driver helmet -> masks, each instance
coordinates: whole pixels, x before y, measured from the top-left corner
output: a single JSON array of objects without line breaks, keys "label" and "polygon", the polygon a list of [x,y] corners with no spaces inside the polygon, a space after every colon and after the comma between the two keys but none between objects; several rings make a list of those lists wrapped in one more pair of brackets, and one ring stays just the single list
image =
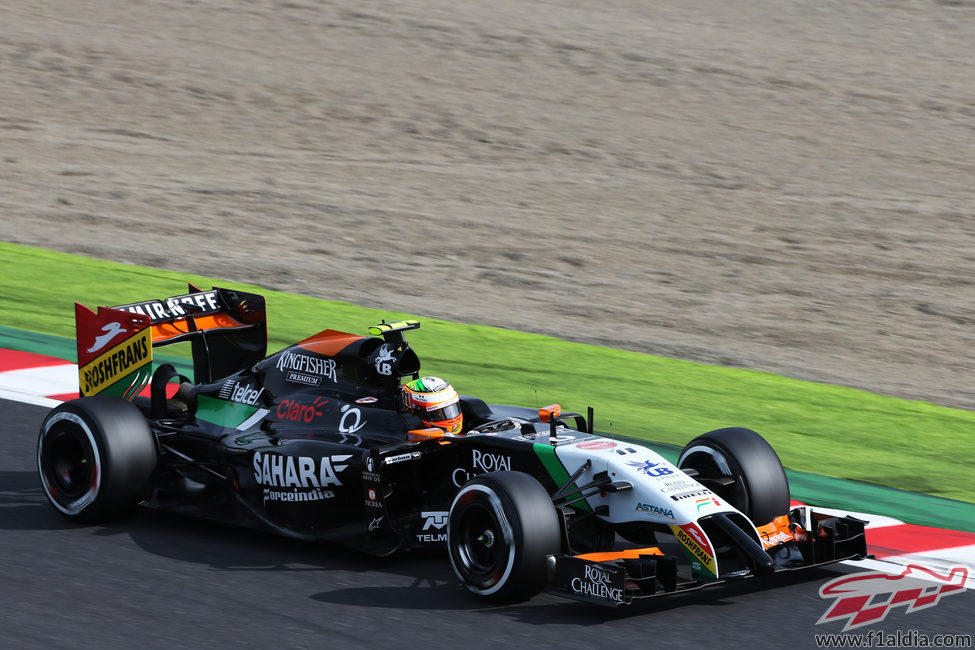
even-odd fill
[{"label": "driver helmet", "polygon": [[417,379],[403,385],[403,398],[407,410],[417,416],[428,427],[439,427],[448,433],[455,434],[461,432],[463,420],[458,394],[449,383],[438,377],[429,376]]}]

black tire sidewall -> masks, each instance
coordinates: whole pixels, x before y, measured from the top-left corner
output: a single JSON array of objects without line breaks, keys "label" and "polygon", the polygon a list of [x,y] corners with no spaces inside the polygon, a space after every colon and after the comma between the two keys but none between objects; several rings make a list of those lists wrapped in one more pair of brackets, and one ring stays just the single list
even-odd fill
[{"label": "black tire sidewall", "polygon": [[[48,499],[59,512],[70,519],[84,523],[104,521],[123,514],[143,496],[149,479],[156,465],[157,454],[154,439],[142,414],[134,405],[118,398],[103,396],[94,396],[65,402],[51,411],[41,425],[38,438],[37,459],[42,488]],[[67,502],[52,495],[49,486],[53,472],[50,455],[50,445],[53,441],[52,431],[59,422],[79,428],[85,434],[79,438],[88,442],[97,477],[96,485],[80,498]]]},{"label": "black tire sidewall", "polygon": [[724,456],[732,472],[743,482],[748,504],[731,504],[743,511],[755,525],[762,525],[788,512],[790,501],[788,481],[781,462],[774,450],[762,436],[750,429],[738,427],[729,427],[708,432],[694,439],[685,446],[678,462],[679,467],[683,466],[687,452],[695,447],[702,446],[710,447]]},{"label": "black tire sidewall", "polygon": [[[528,599],[543,589],[547,581],[547,556],[561,551],[561,533],[556,510],[548,493],[532,476],[519,472],[495,472],[477,476],[463,486],[452,504],[448,521],[448,552],[455,575],[465,587],[476,595],[498,602],[516,602]],[[503,533],[506,529],[511,538],[504,541],[508,545],[500,555],[508,557],[496,581],[483,582],[465,568],[459,548],[463,541],[462,527],[465,509],[472,507],[483,508],[492,513],[496,524]]]}]

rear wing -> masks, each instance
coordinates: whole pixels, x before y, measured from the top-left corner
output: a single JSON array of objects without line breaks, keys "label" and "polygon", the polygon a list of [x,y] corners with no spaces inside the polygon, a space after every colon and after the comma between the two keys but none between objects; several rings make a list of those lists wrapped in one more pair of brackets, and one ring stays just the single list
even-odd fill
[{"label": "rear wing", "polygon": [[160,300],[151,300],[110,307],[99,307],[97,313],[80,304],[75,305],[80,395],[111,394],[130,400],[146,386],[151,376],[152,348],[186,341],[191,342],[195,382],[208,383],[243,369],[265,357],[267,348],[266,310],[264,297],[256,294],[219,288],[204,291],[190,284],[188,293]]}]

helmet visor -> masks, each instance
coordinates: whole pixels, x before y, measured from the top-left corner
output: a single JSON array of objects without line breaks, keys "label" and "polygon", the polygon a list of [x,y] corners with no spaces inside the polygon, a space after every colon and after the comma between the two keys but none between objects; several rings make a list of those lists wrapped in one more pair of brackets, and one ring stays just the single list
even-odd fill
[{"label": "helmet visor", "polygon": [[455,402],[446,406],[432,410],[427,411],[422,417],[423,421],[436,422],[440,422],[450,420],[462,414],[459,402]]}]

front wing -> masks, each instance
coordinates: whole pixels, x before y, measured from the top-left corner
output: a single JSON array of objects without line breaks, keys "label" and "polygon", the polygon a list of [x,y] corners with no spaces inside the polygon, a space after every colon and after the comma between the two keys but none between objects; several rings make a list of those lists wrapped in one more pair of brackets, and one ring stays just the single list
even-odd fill
[{"label": "front wing", "polygon": [[803,569],[849,560],[858,560],[868,557],[863,521],[852,517],[837,517],[820,514],[807,507],[800,507],[791,511],[787,517],[779,517],[777,530],[774,522],[756,529],[765,543],[760,545],[750,537],[742,536],[735,540],[739,548],[723,550],[736,553],[743,561],[744,568],[708,579],[682,575],[679,557],[666,553],[657,546],[577,555],[558,554],[548,557],[548,590],[557,595],[611,607],[626,605],[638,599],[682,593],[731,580]]}]

